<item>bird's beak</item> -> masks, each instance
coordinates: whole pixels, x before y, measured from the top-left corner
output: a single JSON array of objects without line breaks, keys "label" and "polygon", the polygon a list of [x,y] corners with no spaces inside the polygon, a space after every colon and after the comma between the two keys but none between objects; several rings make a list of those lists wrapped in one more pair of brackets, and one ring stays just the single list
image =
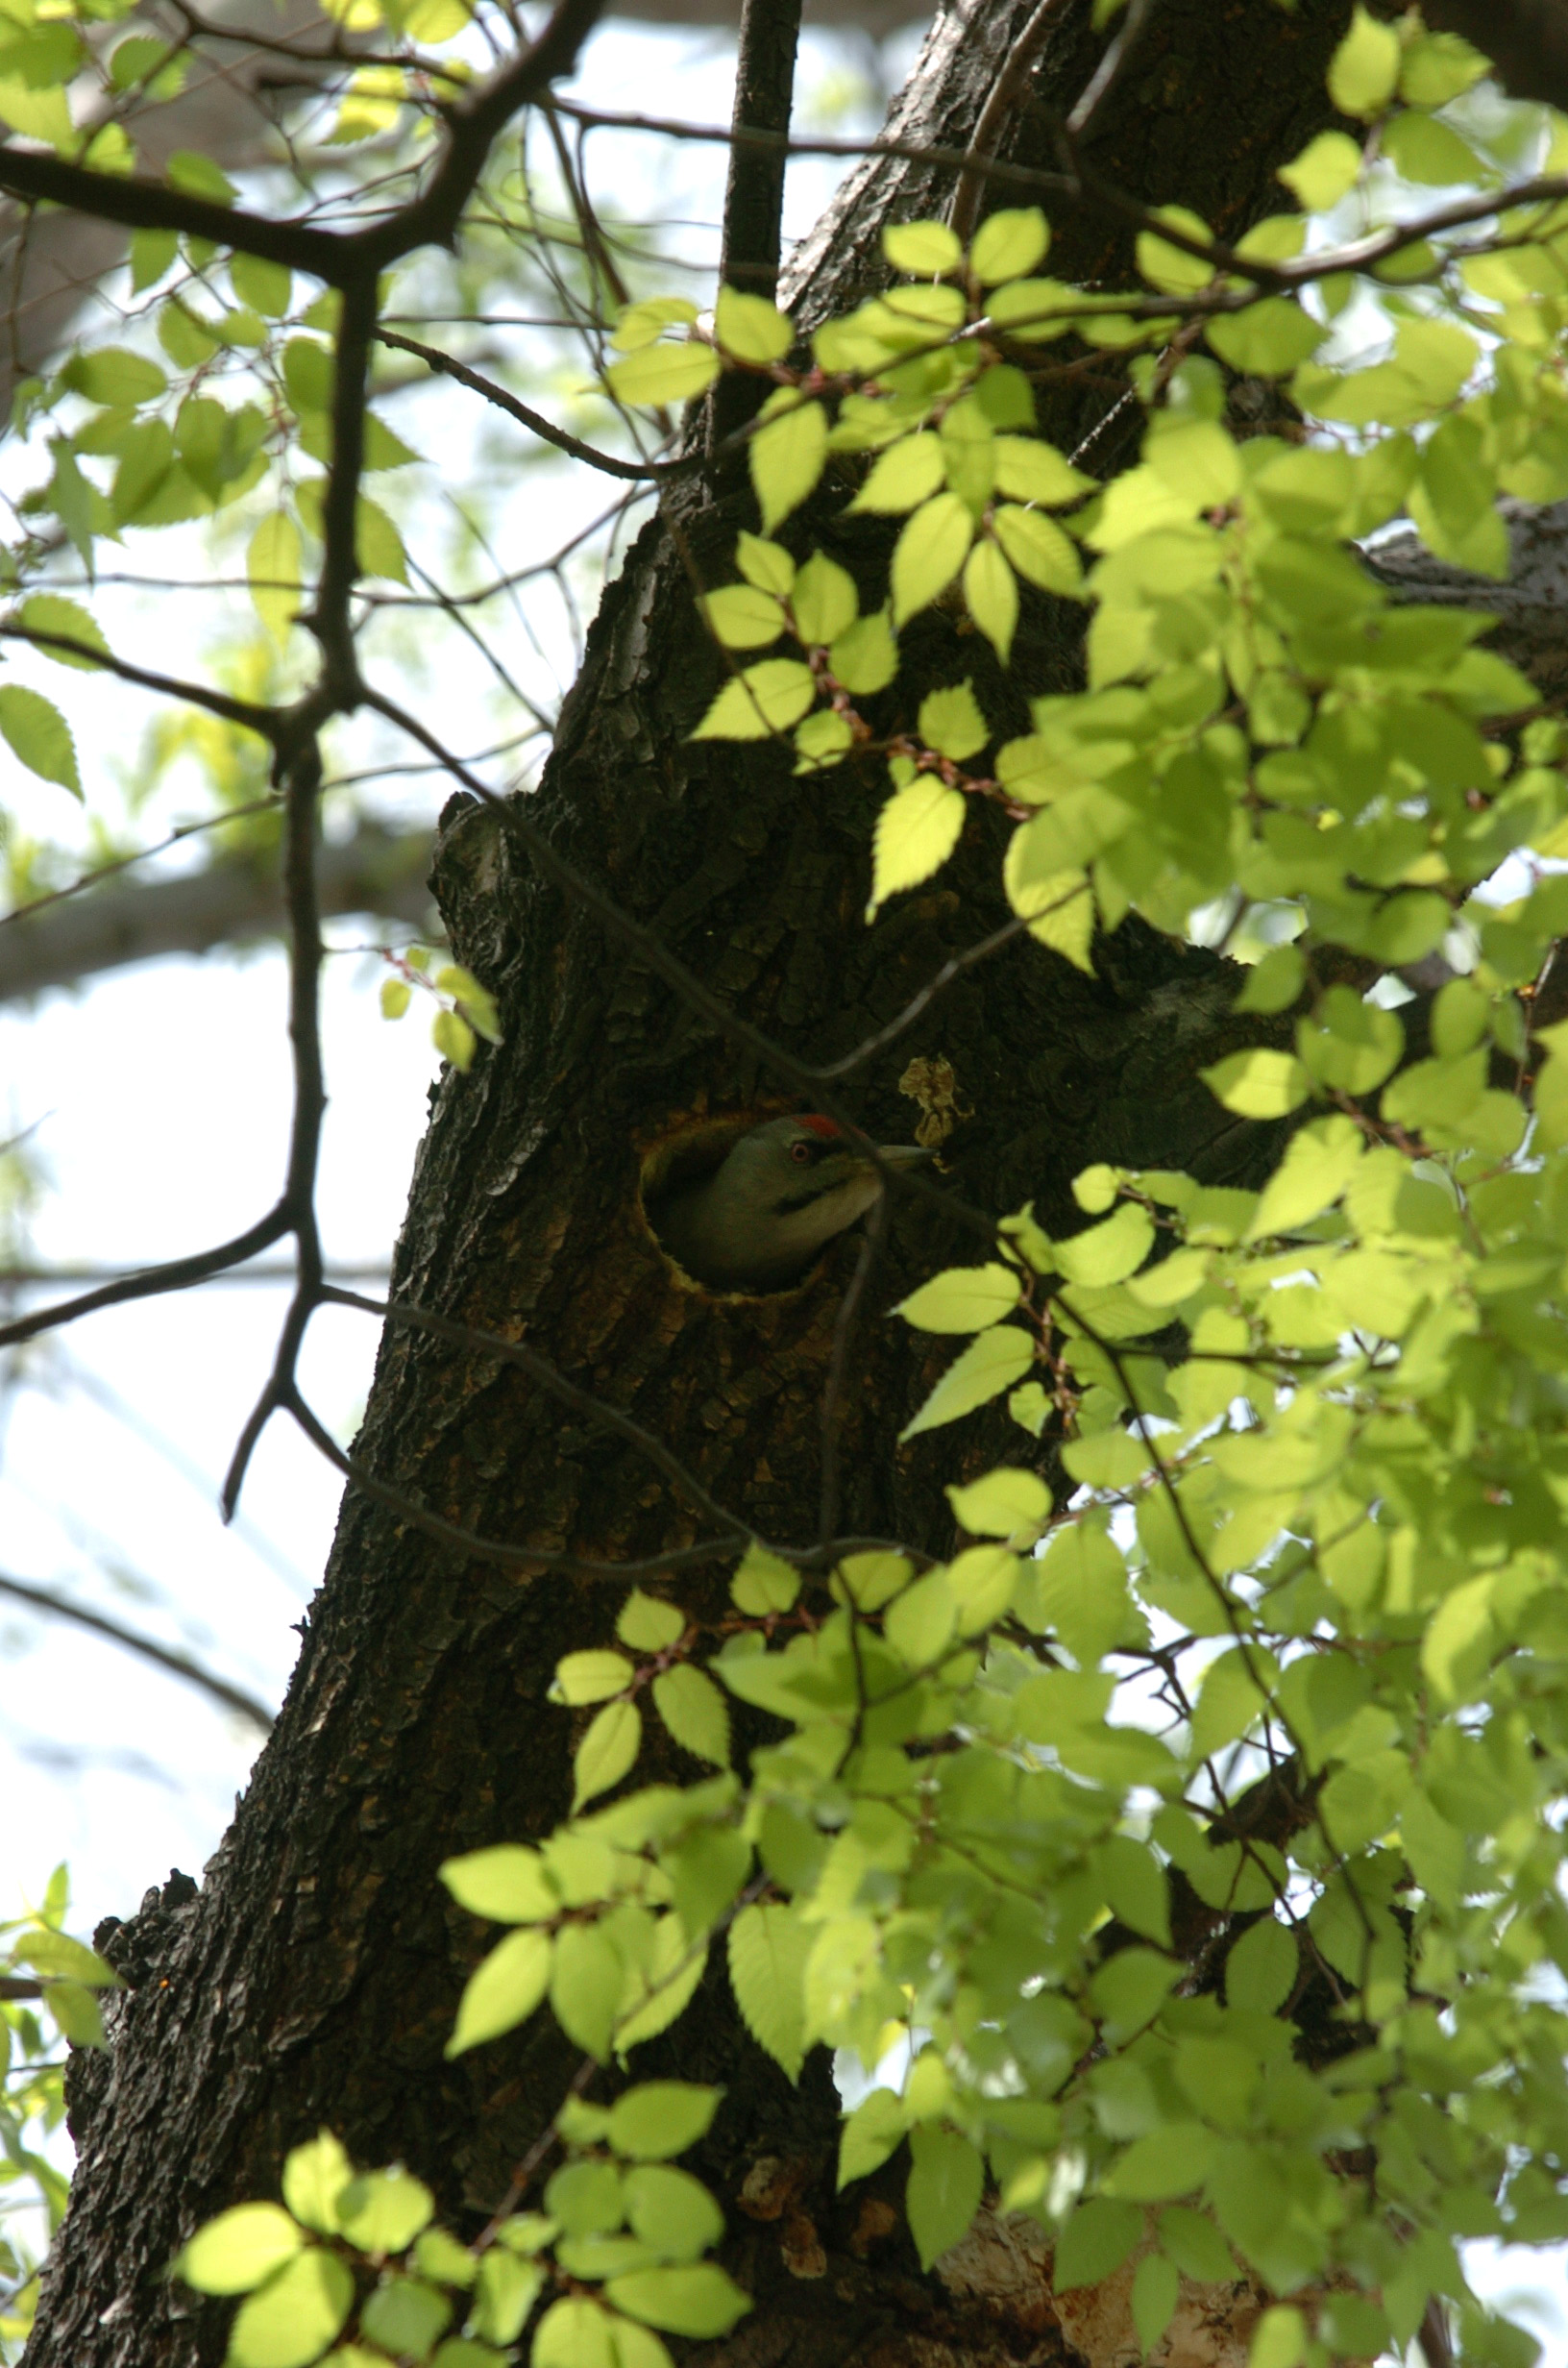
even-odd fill
[{"label": "bird's beak", "polygon": [[891,1168],[911,1168],[926,1163],[935,1156],[934,1151],[924,1147],[903,1145],[878,1146],[878,1158]]}]

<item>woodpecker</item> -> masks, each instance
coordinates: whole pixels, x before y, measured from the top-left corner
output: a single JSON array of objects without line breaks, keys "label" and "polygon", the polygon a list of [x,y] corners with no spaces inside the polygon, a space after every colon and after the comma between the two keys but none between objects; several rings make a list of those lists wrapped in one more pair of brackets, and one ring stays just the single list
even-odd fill
[{"label": "woodpecker", "polygon": [[[753,1128],[737,1142],[717,1171],[692,1187],[674,1192],[655,1212],[656,1230],[668,1252],[696,1280],[717,1290],[757,1293],[778,1290],[796,1280],[823,1245],[861,1216],[883,1191],[882,1176],[870,1158],[851,1146],[834,1122],[820,1115],[776,1118]],[[890,1166],[907,1167],[925,1161],[931,1153],[915,1146],[880,1147],[879,1157]]]}]

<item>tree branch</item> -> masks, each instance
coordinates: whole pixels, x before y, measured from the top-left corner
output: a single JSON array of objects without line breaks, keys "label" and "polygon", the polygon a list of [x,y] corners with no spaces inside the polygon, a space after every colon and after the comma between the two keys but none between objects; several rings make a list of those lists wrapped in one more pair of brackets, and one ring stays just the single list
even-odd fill
[{"label": "tree branch", "polygon": [[[87,881],[78,896],[51,898],[0,918],[0,1003],[69,985],[110,969],[172,953],[202,953],[222,945],[278,933],[287,916],[275,854],[270,851],[231,854],[184,876],[104,888]],[[324,914],[365,913],[421,927],[429,912],[429,898],[425,883],[431,845],[427,831],[395,832],[367,822],[348,840],[317,851],[318,886]]]},{"label": "tree branch", "polygon": [[259,1700],[210,1672],[195,1662],[104,1615],[8,1575],[0,1575],[0,1594],[15,1599],[47,1616],[65,1619],[104,1638],[208,1693],[222,1706],[240,1714],[266,1734],[272,1732],[273,1714]]},{"label": "tree branch", "polygon": [[700,460],[693,456],[668,461],[630,462],[604,454],[560,429],[489,379],[448,355],[399,333],[379,326],[375,335],[378,343],[417,356],[434,372],[448,376],[517,420],[531,432],[562,452],[609,476],[630,481],[646,481],[691,471]]}]

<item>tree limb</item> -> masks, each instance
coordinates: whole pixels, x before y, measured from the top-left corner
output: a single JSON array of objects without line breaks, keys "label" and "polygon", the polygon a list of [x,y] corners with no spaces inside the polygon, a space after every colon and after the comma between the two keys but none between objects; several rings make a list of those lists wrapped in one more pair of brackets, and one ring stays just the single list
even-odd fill
[{"label": "tree limb", "polygon": [[[281,932],[285,914],[275,856],[235,855],[184,876],[86,891],[80,898],[52,901],[33,919],[25,907],[0,924],[0,1003],[76,983],[102,971],[171,953],[195,953]],[[422,926],[430,909],[425,879],[431,846],[427,831],[395,832],[367,822],[348,841],[318,850],[318,874],[324,912],[333,916],[360,912]]]},{"label": "tree limb", "polygon": [[55,1594],[51,1591],[0,1574],[0,1594],[19,1601],[48,1616],[65,1619],[102,1637],[207,1692],[225,1708],[237,1713],[267,1735],[274,1725],[273,1714],[258,1699],[217,1676],[194,1661],[100,1613]]}]

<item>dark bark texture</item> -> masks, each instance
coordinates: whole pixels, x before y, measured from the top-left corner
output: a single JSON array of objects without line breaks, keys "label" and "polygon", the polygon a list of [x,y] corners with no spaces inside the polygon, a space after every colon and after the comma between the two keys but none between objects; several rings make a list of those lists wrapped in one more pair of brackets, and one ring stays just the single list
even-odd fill
[{"label": "dark bark texture", "polygon": [[[618,1587],[489,1567],[439,1545],[351,1491],[284,1712],[198,1897],[159,1899],[110,1941],[133,1985],[114,2009],[110,2053],[77,2063],[70,2094],[82,2166],[29,2357],[32,2368],[181,2368],[220,2356],[226,2313],[164,2281],[175,2248],[204,2217],[236,2199],[275,2193],[282,2152],[328,2123],[362,2162],[405,2158],[468,2228],[553,2113],[576,2060],[549,2017],[450,2066],[441,2056],[461,1983],[492,1936],[448,1901],[435,1868],[452,1852],[542,1834],[567,1811],[572,1714],[546,1700],[556,1656],[610,1638]],[[716,1495],[770,1535],[809,1542],[818,1522],[821,1394],[855,1243],[844,1240],[796,1290],[760,1299],[711,1300],[663,1260],[639,1206],[639,1161],[688,1125],[793,1106],[796,1098],[523,865],[491,814],[454,801],[437,850],[436,888],[459,954],[501,997],[506,1041],[438,1091],[397,1262],[399,1295],[527,1342],[670,1442]],[[531,815],[724,999],[807,1062],[841,1055],[999,917],[996,841],[979,816],[954,868],[865,928],[870,833],[883,784],[851,771],[800,782],[780,752],[688,743],[721,671],[695,620],[688,566],[718,581],[748,500],[691,493],[674,534],[655,522],[608,596]],[[917,1113],[897,1082],[915,1054],[950,1061],[965,1109],[940,1189],[988,1212],[1034,1199],[1048,1225],[1071,1228],[1070,1177],[1092,1159],[1191,1167],[1213,1181],[1257,1181],[1276,1137],[1227,1119],[1195,1073],[1239,1040],[1226,965],[1130,925],[1082,975],[1026,939],[965,975],[844,1091],[882,1140],[908,1139]],[[971,2363],[1060,2359],[1069,2343],[1036,2265],[922,2279],[897,2211],[897,2165],[840,2206],[831,2198],[835,2102],[821,2050],[796,2092],[747,2040],[714,1972],[684,2018],[631,2065],[725,2083],[726,2102],[696,2162],[730,2214],[729,2263],[757,2305],[708,2363]],[[698,1535],[696,1518],[632,1449],[567,1417],[516,1372],[404,1331],[386,1336],[358,1454],[438,1514],[501,1540],[610,1559],[662,1550]],[[1324,122],[1323,74],[1349,0],[1166,0],[1095,129],[1096,166],[1145,198],[1187,202],[1227,232],[1279,202],[1272,170]],[[839,1412],[845,1530],[951,1545],[942,1482],[1020,1450],[1021,1432],[984,1418],[900,1449],[895,1435],[950,1352],[883,1314],[920,1272],[975,1246],[949,1215],[909,1197],[896,1204]],[[897,125],[961,144],[1028,7],[993,0],[938,21]],[[879,164],[855,179],[800,265],[813,315],[877,281],[881,221],[932,210],[943,194],[915,166]],[[1020,645],[1021,685],[1002,686],[944,616],[925,620],[888,707],[911,715],[921,690],[972,674],[1004,721],[1028,690],[1074,680],[1073,623],[1041,607]],[[1083,0],[1039,66],[1040,108],[1015,130],[1013,156],[1050,161],[1049,110],[1071,106],[1100,53]],[[1099,358],[1041,390],[1045,432],[1069,444],[1119,398],[1113,366]],[[1112,281],[1127,267],[1121,241],[1080,213],[1061,222],[1054,269]],[[698,1609],[724,1600],[725,1566],[684,1572],[667,1591]],[[789,534],[830,541],[868,580],[879,555],[837,537],[832,510]],[[637,1774],[696,1775],[651,1742]]]}]

